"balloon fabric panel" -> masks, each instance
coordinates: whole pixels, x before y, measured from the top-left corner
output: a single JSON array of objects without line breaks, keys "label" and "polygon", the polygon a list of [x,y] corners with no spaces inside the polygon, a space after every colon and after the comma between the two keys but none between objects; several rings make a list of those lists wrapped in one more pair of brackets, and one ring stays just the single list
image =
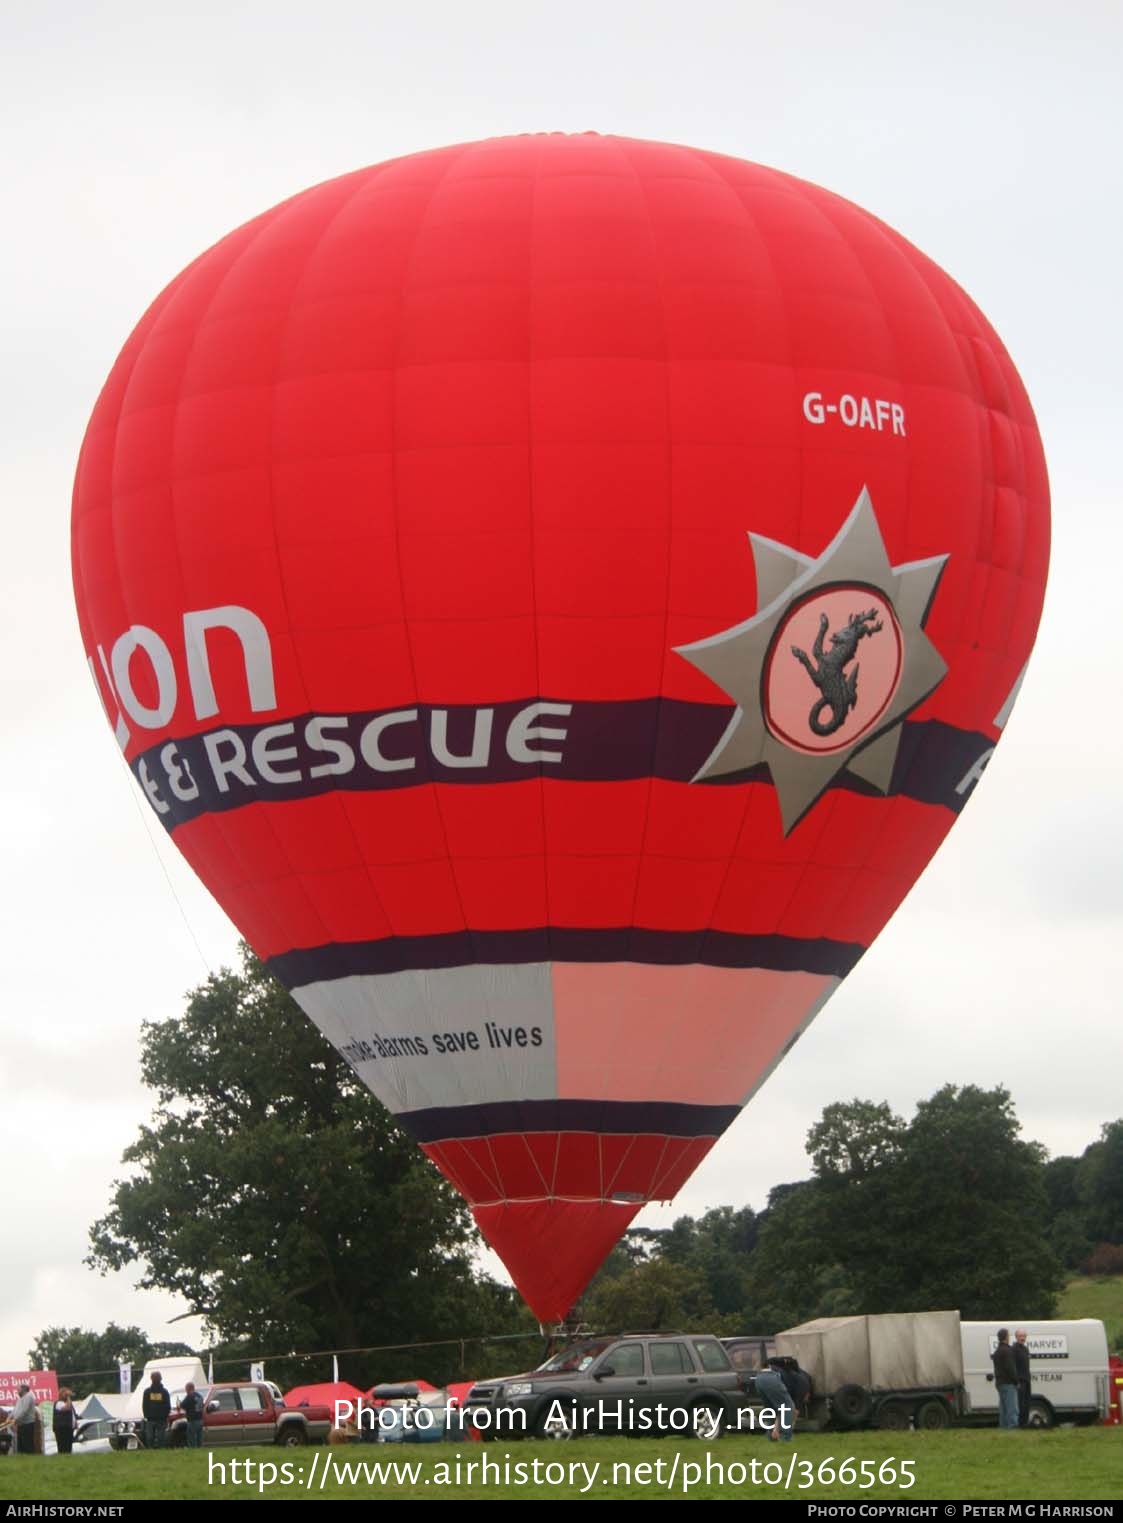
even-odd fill
[{"label": "balloon fabric panel", "polygon": [[644,1201],[672,1196],[874,940],[971,796],[1002,730],[1036,635],[1048,562],[1048,485],[1030,402],[999,339],[966,295],[918,250],[860,208],[779,172],[699,150],[609,137],[551,134],[492,140],[402,158],[311,188],[229,235],[177,277],[139,322],[100,395],[78,462],[72,536],[76,601],[89,667],[124,755],[161,822],[241,931],[347,1060],[459,1189],[541,1319],[562,1317]]}]

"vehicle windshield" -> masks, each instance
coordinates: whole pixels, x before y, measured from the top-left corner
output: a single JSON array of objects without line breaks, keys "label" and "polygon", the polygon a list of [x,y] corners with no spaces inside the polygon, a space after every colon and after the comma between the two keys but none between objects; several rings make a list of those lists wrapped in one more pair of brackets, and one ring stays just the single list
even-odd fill
[{"label": "vehicle windshield", "polygon": [[612,1343],[614,1339],[604,1338],[584,1342],[572,1345],[560,1351],[539,1367],[542,1371],[553,1372],[581,1372],[587,1370],[591,1365]]}]

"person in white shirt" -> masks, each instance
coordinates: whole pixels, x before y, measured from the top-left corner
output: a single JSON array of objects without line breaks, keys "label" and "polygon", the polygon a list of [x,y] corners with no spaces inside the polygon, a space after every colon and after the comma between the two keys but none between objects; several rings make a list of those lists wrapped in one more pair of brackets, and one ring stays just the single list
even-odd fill
[{"label": "person in white shirt", "polygon": [[19,1386],[19,1397],[8,1419],[8,1425],[14,1427],[17,1438],[17,1452],[21,1454],[35,1454],[35,1425],[37,1413],[37,1404],[28,1384],[24,1383]]}]

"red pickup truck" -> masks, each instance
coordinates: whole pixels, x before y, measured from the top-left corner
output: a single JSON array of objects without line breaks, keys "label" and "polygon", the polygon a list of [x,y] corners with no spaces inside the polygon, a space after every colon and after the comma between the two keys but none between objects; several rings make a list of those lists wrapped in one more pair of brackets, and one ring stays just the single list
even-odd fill
[{"label": "red pickup truck", "polygon": [[[206,1448],[274,1444],[292,1447],[326,1441],[332,1424],[332,1411],[326,1404],[288,1408],[276,1401],[266,1385],[247,1382],[216,1384],[204,1391],[203,1444]],[[169,1444],[175,1447],[186,1446],[187,1422],[181,1409],[176,1409],[169,1419]]]}]

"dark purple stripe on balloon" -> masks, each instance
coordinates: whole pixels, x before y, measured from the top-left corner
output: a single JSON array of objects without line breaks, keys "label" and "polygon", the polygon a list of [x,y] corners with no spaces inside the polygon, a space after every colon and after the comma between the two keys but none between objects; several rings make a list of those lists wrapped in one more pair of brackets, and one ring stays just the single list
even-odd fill
[{"label": "dark purple stripe on balloon", "polygon": [[284,953],[269,959],[267,967],[290,990],[351,976],[454,967],[475,964],[511,965],[555,961],[584,963],[699,964],[730,968],[757,968],[845,977],[860,959],[864,948],[852,943],[777,935],[744,935],[712,930],[678,932],[631,927],[600,929],[546,927],[522,930],[461,932],[360,942],[335,943]]},{"label": "dark purple stripe on balloon", "polygon": [[[512,782],[541,776],[567,782],[615,782],[651,777],[689,783],[711,754],[734,712],[729,706],[650,698],[615,702],[550,702],[542,713],[539,700],[481,706],[369,712],[227,727],[153,747],[132,760],[132,768],[168,831],[204,814],[234,810],[254,802],[279,802],[331,792],[396,790],[432,782],[459,784]],[[963,731],[937,721],[905,722],[889,792],[959,812],[993,743],[985,735]],[[771,779],[764,765],[695,785],[716,788]],[[830,786],[874,796],[873,787],[843,771]]]},{"label": "dark purple stripe on balloon", "polygon": [[570,1099],[499,1102],[398,1113],[395,1120],[420,1143],[431,1143],[507,1133],[564,1132],[635,1135],[646,1134],[690,1138],[719,1136],[739,1114],[739,1107],[690,1105],[670,1102],[619,1102]]}]

